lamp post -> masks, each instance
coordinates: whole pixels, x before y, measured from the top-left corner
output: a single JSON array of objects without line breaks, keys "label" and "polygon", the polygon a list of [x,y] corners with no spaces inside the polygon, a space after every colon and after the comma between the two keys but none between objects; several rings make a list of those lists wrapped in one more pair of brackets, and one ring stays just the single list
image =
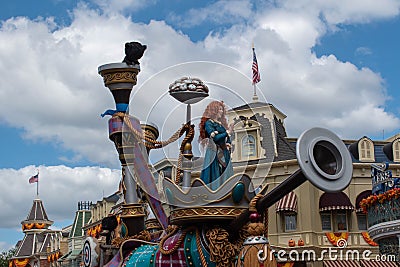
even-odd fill
[{"label": "lamp post", "polygon": [[[191,125],[191,105],[196,103],[202,100],[209,95],[209,89],[201,80],[197,78],[184,77],[177,80],[169,86],[169,91],[170,95],[180,102],[187,105],[186,108],[186,124]],[[191,180],[192,158],[193,158],[191,142],[187,142],[184,146],[183,151],[183,158],[182,167],[183,171],[182,186],[185,190],[190,187]],[[188,133],[185,135],[188,136]]]}]

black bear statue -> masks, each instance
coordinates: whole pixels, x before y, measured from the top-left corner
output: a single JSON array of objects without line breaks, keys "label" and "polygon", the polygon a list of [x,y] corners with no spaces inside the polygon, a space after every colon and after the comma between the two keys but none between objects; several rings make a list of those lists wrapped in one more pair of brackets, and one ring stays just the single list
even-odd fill
[{"label": "black bear statue", "polygon": [[124,62],[129,65],[138,64],[139,64],[138,58],[139,59],[143,56],[145,49],[146,51],[147,46],[142,44],[138,42],[128,42],[126,43],[125,44],[125,57],[123,61]]}]

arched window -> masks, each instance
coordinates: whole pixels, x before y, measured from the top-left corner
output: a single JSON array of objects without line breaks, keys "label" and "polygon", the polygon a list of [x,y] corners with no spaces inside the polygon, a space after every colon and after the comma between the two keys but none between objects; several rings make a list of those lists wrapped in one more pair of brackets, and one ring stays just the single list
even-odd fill
[{"label": "arched window", "polygon": [[266,155],[265,149],[261,146],[263,138],[261,134],[261,125],[256,121],[250,120],[249,125],[243,126],[243,122],[239,122],[235,124],[233,135],[231,137],[233,149],[232,150],[232,162],[240,162],[252,160],[256,160]]},{"label": "arched window", "polygon": [[256,146],[255,137],[252,135],[248,134],[244,136],[243,136],[242,140],[241,145],[242,158],[248,157],[252,157],[257,156],[256,150]]},{"label": "arched window", "polygon": [[359,157],[360,161],[374,161],[374,147],[373,143],[370,139],[366,138],[363,138],[359,143]]}]

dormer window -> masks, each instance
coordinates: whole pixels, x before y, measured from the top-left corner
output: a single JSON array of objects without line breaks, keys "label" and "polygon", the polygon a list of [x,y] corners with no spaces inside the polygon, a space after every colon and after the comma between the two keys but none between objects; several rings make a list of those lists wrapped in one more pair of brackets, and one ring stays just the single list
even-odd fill
[{"label": "dormer window", "polygon": [[363,162],[371,162],[375,161],[374,156],[374,146],[373,142],[369,139],[365,137],[359,141],[358,147],[359,155],[359,160]]},{"label": "dormer window", "polygon": [[393,143],[393,161],[396,162],[400,162],[400,139],[396,139]]}]

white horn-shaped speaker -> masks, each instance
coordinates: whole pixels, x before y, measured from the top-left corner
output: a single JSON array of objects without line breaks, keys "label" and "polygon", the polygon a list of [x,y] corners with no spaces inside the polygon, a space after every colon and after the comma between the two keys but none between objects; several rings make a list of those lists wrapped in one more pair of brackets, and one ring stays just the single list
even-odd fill
[{"label": "white horn-shaped speaker", "polygon": [[308,180],[315,186],[320,189],[327,192],[335,192],[340,191],[348,186],[352,178],[352,160],[350,154],[342,140],[329,130],[321,128],[313,128],[303,132],[297,141],[296,148],[297,157],[300,169],[295,172],[274,188],[261,199],[257,203],[257,210],[261,211],[271,206],[291,191],[298,187],[303,183]]},{"label": "white horn-shaped speaker", "polygon": [[352,160],[349,151],[341,139],[331,131],[323,128],[311,128],[301,134],[296,145],[296,153],[299,165],[304,175],[313,185],[322,190],[328,192],[336,192],[345,189],[349,184],[352,178],[353,167],[352,166]]},{"label": "white horn-shaped speaker", "polygon": [[[327,192],[336,192],[345,189],[349,184],[352,178],[352,160],[349,152],[342,140],[329,130],[322,128],[313,128],[302,133],[297,142],[296,147],[296,153],[300,169],[295,172],[257,201],[256,208],[259,213],[262,213],[290,192],[308,180],[315,186],[320,189]],[[246,210],[242,214],[232,221],[228,227],[230,234],[235,234],[249,219],[250,211]]]}]

